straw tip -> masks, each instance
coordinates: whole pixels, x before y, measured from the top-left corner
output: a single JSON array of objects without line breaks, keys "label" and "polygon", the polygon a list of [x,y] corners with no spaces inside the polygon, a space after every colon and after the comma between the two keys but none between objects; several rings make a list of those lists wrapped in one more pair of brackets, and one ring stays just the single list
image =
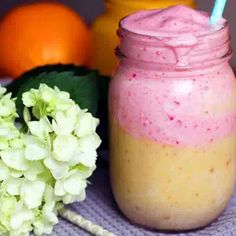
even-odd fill
[{"label": "straw tip", "polygon": [[219,19],[218,18],[210,17],[210,21],[209,21],[211,25],[217,25],[219,23]]},{"label": "straw tip", "polygon": [[215,3],[210,19],[210,23],[214,25],[215,24],[217,24],[220,20],[222,18],[223,14],[227,1],[228,0],[216,0]]}]

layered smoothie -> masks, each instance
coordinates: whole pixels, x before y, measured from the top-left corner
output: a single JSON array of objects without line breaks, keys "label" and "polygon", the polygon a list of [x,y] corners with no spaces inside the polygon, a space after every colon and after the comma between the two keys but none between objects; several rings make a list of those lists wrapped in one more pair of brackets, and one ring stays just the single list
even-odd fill
[{"label": "layered smoothie", "polygon": [[110,165],[111,179],[114,196],[122,212],[133,222],[147,227],[168,230],[182,230],[198,228],[211,222],[224,210],[234,190],[236,175],[236,81],[228,62],[231,55],[229,44],[228,25],[224,19],[215,27],[209,26],[209,15],[203,12],[199,12],[183,6],[176,6],[162,10],[142,11],[129,16],[121,22],[119,32],[121,39],[119,50],[121,61],[117,72],[112,81],[110,89]]}]

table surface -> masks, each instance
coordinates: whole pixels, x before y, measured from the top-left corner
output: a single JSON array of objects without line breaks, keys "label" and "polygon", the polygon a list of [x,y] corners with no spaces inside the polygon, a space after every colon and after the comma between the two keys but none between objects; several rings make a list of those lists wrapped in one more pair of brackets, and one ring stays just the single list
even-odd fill
[{"label": "table surface", "polygon": [[[156,231],[152,231],[141,228],[132,224],[121,214],[114,201],[110,188],[108,172],[108,162],[103,159],[99,164],[97,169],[90,180],[91,183],[87,190],[87,197],[84,202],[72,204],[69,208],[74,211],[75,211],[81,215],[106,229],[118,236],[183,236],[199,236],[203,235],[210,236],[236,236],[236,195],[232,198],[231,202],[223,215],[209,226],[196,231],[177,233],[165,233]],[[60,219],[60,223],[56,226],[52,236],[73,236],[77,235],[86,236],[91,235],[63,219]]]}]

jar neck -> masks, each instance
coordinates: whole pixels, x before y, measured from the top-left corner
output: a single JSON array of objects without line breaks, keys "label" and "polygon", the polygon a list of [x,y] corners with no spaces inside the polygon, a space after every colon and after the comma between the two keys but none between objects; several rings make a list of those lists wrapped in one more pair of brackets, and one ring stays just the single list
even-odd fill
[{"label": "jar neck", "polygon": [[226,23],[221,29],[196,37],[190,35],[186,35],[183,37],[168,37],[166,36],[162,37],[158,36],[141,35],[128,31],[120,26],[118,33],[120,40],[120,44],[117,50],[117,54],[120,59],[126,59],[127,63],[136,64],[145,67],[151,66],[159,68],[164,68],[167,70],[182,71],[191,69],[207,67],[219,64],[230,59],[232,55],[232,51],[230,45],[230,41],[228,24]]}]

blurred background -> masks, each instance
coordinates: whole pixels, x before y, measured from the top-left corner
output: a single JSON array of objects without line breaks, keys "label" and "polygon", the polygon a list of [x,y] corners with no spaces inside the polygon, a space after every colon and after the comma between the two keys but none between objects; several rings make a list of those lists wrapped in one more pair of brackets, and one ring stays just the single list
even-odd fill
[{"label": "blurred background", "polygon": [[[97,15],[101,14],[104,10],[104,4],[102,0],[60,0],[56,2],[61,2],[68,5],[74,9],[85,19],[88,24],[91,24],[96,17]],[[236,7],[236,1],[234,0],[228,0],[228,2],[225,13],[225,18],[227,18],[230,23],[231,30],[232,44],[234,50],[236,53],[236,17],[235,13]],[[24,3],[33,2],[32,0],[1,0],[0,15],[0,17],[8,10],[14,6],[18,4]],[[200,9],[207,11],[211,11],[212,8],[214,3],[214,0],[196,0],[197,4],[197,8]],[[236,67],[236,57],[235,55],[232,61],[233,66]]]}]

